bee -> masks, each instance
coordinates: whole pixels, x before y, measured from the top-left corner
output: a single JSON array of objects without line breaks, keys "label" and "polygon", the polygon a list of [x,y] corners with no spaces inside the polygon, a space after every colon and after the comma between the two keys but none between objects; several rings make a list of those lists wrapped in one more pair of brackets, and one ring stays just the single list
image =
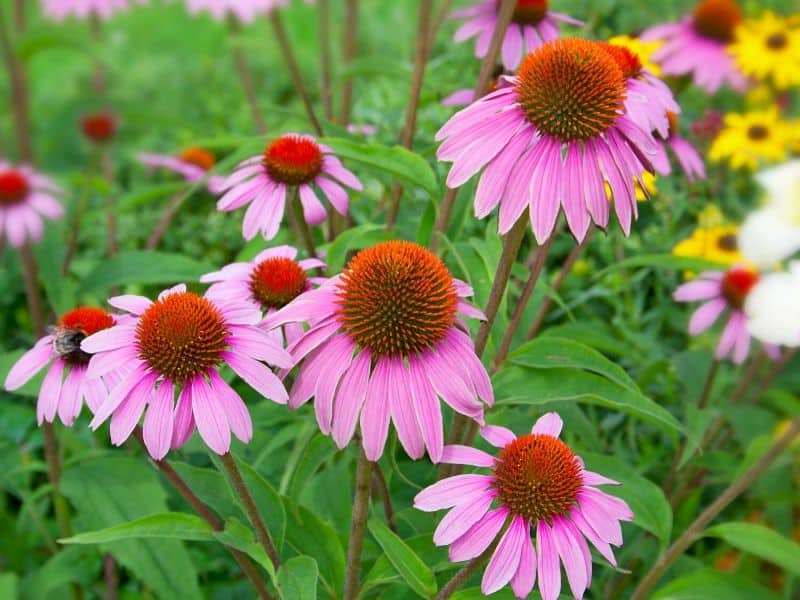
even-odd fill
[{"label": "bee", "polygon": [[58,326],[49,328],[49,332],[53,335],[53,348],[56,353],[61,356],[76,356],[82,353],[80,346],[82,340],[86,337],[85,333],[79,330],[70,329]]}]

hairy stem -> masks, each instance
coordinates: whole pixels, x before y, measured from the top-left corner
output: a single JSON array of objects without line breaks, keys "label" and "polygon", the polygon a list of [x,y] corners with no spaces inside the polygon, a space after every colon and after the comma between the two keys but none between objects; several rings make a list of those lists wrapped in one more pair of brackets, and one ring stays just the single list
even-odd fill
[{"label": "hairy stem", "polygon": [[[401,136],[401,145],[408,149],[412,148],[414,135],[421,92],[427,61],[430,53],[430,35],[432,4],[432,0],[420,0],[415,50],[414,65],[411,80],[411,87],[406,111],[404,127]],[[394,183],[387,219],[386,227],[390,231],[394,226],[398,216],[400,200],[403,188],[399,182]]]},{"label": "hairy stem", "polygon": [[294,234],[298,241],[304,245],[308,253],[309,257],[318,257],[316,248],[310,228],[305,218],[297,187],[295,185],[289,193],[287,209],[287,216]]},{"label": "hairy stem", "polygon": [[393,504],[386,480],[378,463],[373,463],[373,481],[381,499],[388,526],[393,532],[397,533],[397,528],[394,516]]},{"label": "hairy stem", "polygon": [[320,48],[321,82],[321,93],[325,118],[330,121],[333,119],[332,62],[330,4],[330,0],[318,0]]},{"label": "hairy stem", "polygon": [[495,544],[491,544],[482,554],[471,560],[456,573],[441,589],[434,600],[446,600],[452,596],[461,586],[465,584],[490,556],[494,552]]},{"label": "hairy stem", "polygon": [[113,555],[107,553],[102,556],[104,576],[106,583],[106,600],[118,600],[118,592],[119,580],[116,566],[116,562]]},{"label": "hairy stem", "polygon": [[170,199],[161,216],[146,243],[145,249],[149,250],[153,250],[157,249],[161,242],[175,216],[188,196],[190,192],[181,191]]},{"label": "hairy stem", "polygon": [[[0,47],[7,70],[11,95],[11,107],[16,135],[19,160],[29,163],[33,162],[34,155],[32,142],[27,76],[20,62],[15,55],[7,30],[4,8],[0,5]],[[17,10],[17,24],[24,24],[24,11]]]},{"label": "hairy stem", "polygon": [[[345,12],[343,42],[343,63],[345,68],[349,66],[356,58],[357,54],[358,40],[359,0],[345,0]],[[341,89],[340,122],[345,127],[350,121],[350,117],[352,105],[353,85],[353,81],[352,77],[347,77],[343,82]]]},{"label": "hairy stem", "polygon": [[732,483],[695,519],[678,539],[658,558],[650,571],[634,590],[630,600],[643,600],[648,597],[650,592],[654,586],[679,557],[685,552],[692,543],[701,537],[708,524],[724,509],[755,482],[793,441],[800,432],[800,417],[794,419],[790,427],[753,466]]},{"label": "hairy stem", "polygon": [[344,600],[354,600],[358,597],[360,565],[369,507],[370,478],[372,466],[361,446],[359,444],[355,478],[355,489],[349,541],[348,546],[344,590],[343,596]]},{"label": "hairy stem", "polygon": [[[255,89],[251,72],[247,63],[246,57],[238,41],[234,41],[232,48],[232,54],[237,75],[247,103],[249,107],[254,124],[259,134],[263,135],[267,135],[267,127],[259,107],[258,99]],[[233,36],[238,34],[240,30],[239,22],[234,17],[230,17],[229,22],[229,30]]]},{"label": "hairy stem", "polygon": [[45,326],[46,320],[44,307],[38,283],[38,267],[31,246],[26,242],[20,249],[20,254],[22,266],[22,270],[28,307],[35,333],[38,338],[46,334]]},{"label": "hairy stem", "polygon": [[313,129],[318,136],[323,136],[324,132],[315,112],[308,92],[305,86],[304,80],[298,64],[279,11],[274,9],[269,16],[270,21],[272,25],[276,40],[280,48],[297,92],[300,96],[310,122]]},{"label": "hairy stem", "polygon": [[234,458],[229,452],[220,456],[225,471],[238,497],[241,501],[251,523],[255,529],[257,538],[276,570],[280,567],[280,558],[277,550],[270,536],[253,498],[243,478]]}]

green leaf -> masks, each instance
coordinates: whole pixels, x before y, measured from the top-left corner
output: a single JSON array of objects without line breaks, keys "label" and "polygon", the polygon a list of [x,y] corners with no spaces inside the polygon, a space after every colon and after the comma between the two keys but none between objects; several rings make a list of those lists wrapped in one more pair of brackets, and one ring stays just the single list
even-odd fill
[{"label": "green leaf", "polygon": [[18,578],[15,573],[2,573],[0,576],[0,598],[8,600],[14,600],[17,598]]},{"label": "green leaf", "polygon": [[618,486],[600,486],[602,490],[627,502],[634,514],[633,522],[656,536],[661,543],[662,549],[670,542],[673,520],[673,514],[669,503],[660,487],[637,472],[622,461],[612,456],[582,452],[581,456],[589,469],[612,479],[619,481],[622,485]]},{"label": "green leaf", "polygon": [[400,146],[387,146],[370,143],[358,142],[341,138],[322,138],[320,141],[332,147],[337,156],[343,160],[364,165],[370,168],[379,170],[413,185],[419,186],[432,195],[436,195],[438,191],[438,185],[435,173],[428,162],[421,156]]},{"label": "green leaf", "polygon": [[492,378],[499,404],[539,405],[554,402],[571,402],[578,401],[603,406],[629,414],[650,422],[666,430],[682,432],[684,428],[671,413],[641,393],[634,392],[598,375],[571,369],[530,369],[515,366],[501,370]]},{"label": "green leaf", "polygon": [[725,265],[699,258],[677,256],[670,254],[651,254],[632,257],[615,263],[600,271],[595,275],[595,279],[599,279],[608,274],[623,269],[633,267],[660,267],[678,270],[696,271],[713,270],[717,270],[721,268],[725,268]]},{"label": "green leaf", "polygon": [[706,530],[702,535],[707,536],[719,537],[732,546],[744,552],[752,554],[762,559],[779,566],[790,573],[800,577],[800,545],[769,528],[759,524],[743,522],[730,522],[717,525]]},{"label": "green leaf", "polygon": [[371,246],[379,242],[394,239],[392,232],[387,232],[384,225],[370,224],[364,224],[352,228],[340,234],[329,246],[325,260],[329,273],[337,273],[342,269],[348,257],[349,252]]},{"label": "green leaf", "polygon": [[525,367],[540,369],[559,368],[575,368],[594,372],[603,376],[636,393],[641,393],[638,387],[631,377],[619,366],[592,348],[583,344],[564,338],[547,337],[535,339],[521,346],[508,357],[509,362]]},{"label": "green leaf", "polygon": [[429,598],[437,592],[437,584],[434,575],[428,566],[415,554],[411,548],[382,522],[372,517],[368,523],[368,528],[379,544],[389,560],[400,575],[417,594],[424,598]]},{"label": "green leaf", "polygon": [[317,600],[317,584],[319,576],[319,571],[316,561],[308,556],[299,556],[291,559],[282,564],[277,575],[279,595],[284,600]]},{"label": "green leaf", "polygon": [[[148,515],[167,512],[166,494],[157,477],[156,471],[140,460],[124,457],[100,457],[75,464],[64,471],[61,482],[61,491],[78,510],[78,518],[75,523],[76,530],[96,530],[124,524]],[[197,583],[196,571],[182,542],[170,539],[129,539],[100,544],[100,551],[110,553],[124,566],[162,598],[193,599],[201,596]]]},{"label": "green leaf", "polygon": [[[136,208],[142,205],[146,205],[181,192],[188,193],[188,187],[185,181],[171,182],[144,187],[140,187],[135,191],[122,196],[117,203],[117,207],[119,211],[124,211]],[[148,208],[152,209],[152,205]]]},{"label": "green leaf", "polygon": [[63,29],[51,29],[31,31],[19,39],[15,46],[15,51],[18,59],[24,62],[29,60],[39,53],[51,49],[70,49],[85,53],[90,53],[90,47],[83,38],[66,33]]},{"label": "green leaf", "polygon": [[286,541],[298,554],[311,556],[317,561],[321,579],[328,592],[333,596],[338,595],[344,584],[345,558],[341,543],[334,529],[327,521],[323,521],[306,508],[293,502],[288,498],[284,497],[287,519]]},{"label": "green leaf", "polygon": [[730,573],[722,573],[712,569],[701,569],[672,581],[658,590],[651,596],[651,600],[705,600],[714,599],[737,600],[779,600],[779,596],[743,577]]},{"label": "green leaf", "polygon": [[215,266],[202,263],[182,255],[151,251],[131,251],[122,253],[105,260],[86,276],[80,288],[82,293],[102,292],[112,287],[130,284],[173,284],[177,282],[195,282],[201,275],[215,270]]},{"label": "green leaf", "polygon": [[245,515],[240,510],[232,496],[227,482],[224,476],[217,469],[195,467],[189,464],[170,460],[170,464],[198,497],[206,504],[214,510],[221,519],[226,519],[234,515],[244,521]]},{"label": "green leaf", "polygon": [[86,532],[67,538],[58,540],[64,544],[96,544],[127,539],[150,538],[178,539],[200,541],[208,541],[213,539],[211,526],[200,517],[182,513],[162,513],[147,516],[118,525],[91,532]]},{"label": "green leaf", "polygon": [[261,545],[254,540],[254,533],[234,517],[226,521],[224,531],[218,532],[213,532],[213,537],[224,544],[245,553],[266,570],[274,585],[276,582],[276,575],[274,567],[265,550]]},{"label": "green leaf", "polygon": [[[24,600],[37,600],[51,597],[50,594],[61,589],[68,591],[67,585],[71,582],[78,582],[89,573],[92,578],[97,571],[97,565],[100,557],[95,548],[79,546],[75,546],[62,549],[37,569],[28,573],[22,580],[19,587],[19,596]],[[0,598],[6,598],[1,594]]]}]

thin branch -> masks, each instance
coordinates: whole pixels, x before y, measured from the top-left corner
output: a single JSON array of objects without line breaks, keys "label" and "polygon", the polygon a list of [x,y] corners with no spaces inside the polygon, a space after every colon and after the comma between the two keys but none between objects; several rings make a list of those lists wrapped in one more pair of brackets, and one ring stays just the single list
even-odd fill
[{"label": "thin branch", "polygon": [[330,121],[333,119],[332,62],[331,32],[330,5],[330,0],[318,0],[318,6],[320,33],[321,93],[325,118]]}]

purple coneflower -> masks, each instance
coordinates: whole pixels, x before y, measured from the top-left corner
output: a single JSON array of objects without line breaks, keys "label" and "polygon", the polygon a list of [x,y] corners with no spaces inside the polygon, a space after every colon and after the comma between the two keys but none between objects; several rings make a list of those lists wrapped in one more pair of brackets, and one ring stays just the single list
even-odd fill
[{"label": "purple coneflower", "polygon": [[207,174],[216,165],[216,156],[211,152],[201,147],[187,147],[176,156],[150,153],[140,153],[137,157],[140,162],[150,169],[163,168],[178,174],[191,184],[195,184],[207,177],[207,188],[212,195],[222,193],[225,177]]},{"label": "purple coneflower", "polygon": [[457,412],[483,422],[483,406],[479,398],[491,405],[494,397],[487,372],[474,352],[473,342],[458,314],[483,319],[482,313],[462,299],[473,294],[469,285],[454,279],[442,261],[427,249],[410,242],[391,240],[360,251],[341,274],[303,295],[264,321],[269,329],[292,322],[309,322],[313,326],[287,350],[302,364],[289,397],[289,408],[296,408],[313,398],[316,417],[322,433],[331,435],[340,448],[348,445],[360,416],[362,442],[367,458],[376,461],[383,452],[390,422],[394,423],[400,442],[410,458],[420,458],[427,448],[431,460],[438,462],[443,447],[442,418],[439,396]]},{"label": "purple coneflower", "polygon": [[[511,22],[506,30],[501,49],[502,61],[506,69],[514,71],[526,54],[559,37],[559,23],[565,23],[576,26],[583,26],[582,22],[560,13],[548,11],[548,0],[517,0]],[[475,54],[479,59],[486,56],[497,21],[500,2],[496,0],[482,0],[479,4],[453,12],[452,17],[467,20],[456,32],[453,39],[458,43],[476,36]]]},{"label": "purple coneflower", "polygon": [[[667,112],[667,117],[669,124],[667,135],[663,136],[658,132],[658,136],[665,141],[667,146],[671,149],[689,182],[693,182],[697,179],[705,179],[706,173],[703,158],[690,142],[681,136],[678,129],[678,115],[673,112]],[[671,165],[664,146],[659,145],[657,154],[651,159],[657,173],[667,175],[671,173]]]},{"label": "purple coneflower", "polygon": [[226,181],[223,187],[226,192],[216,205],[219,211],[232,211],[250,203],[243,221],[243,236],[250,241],[259,230],[267,241],[276,235],[288,201],[287,195],[291,191],[297,190],[306,222],[311,226],[321,224],[326,218],[326,211],[314,189],[314,185],[325,195],[335,210],[342,215],[348,214],[349,197],[342,184],[359,191],[364,188],[353,173],[346,169],[328,146],[320,143],[312,136],[290,133],[273,140],[267,147],[263,154],[244,161]]},{"label": "purple coneflower", "polygon": [[579,600],[591,583],[592,560],[587,540],[613,565],[617,565],[611,547],[620,546],[623,542],[620,521],[631,521],[634,515],[624,501],[597,489],[597,485],[620,485],[615,481],[585,469],[583,463],[559,437],[563,423],[557,413],[547,413],[538,419],[530,433],[518,436],[508,429],[498,426],[485,426],[481,431],[482,438],[500,450],[497,457],[472,447],[457,445],[445,446],[442,462],[492,469],[492,474],[465,474],[446,478],[421,491],[414,499],[415,508],[429,512],[451,509],[438,525],[433,538],[435,545],[449,545],[449,558],[456,563],[479,557],[499,535],[500,539],[484,572],[480,591],[486,595],[494,593],[509,583],[517,598],[525,598],[531,593],[538,575],[539,589],[543,600],[554,600],[559,597],[561,586],[560,562],[564,564],[570,591]]},{"label": "purple coneflower", "polygon": [[[298,250],[291,246],[280,246],[263,250],[252,261],[228,264],[219,271],[203,275],[200,280],[207,283],[212,282],[206,294],[209,298],[222,301],[240,301],[247,302],[267,316],[271,315],[305,292],[326,281],[324,277],[309,277],[308,271],[317,268],[325,268],[325,263],[315,258],[296,260]],[[278,343],[282,343],[284,338],[287,344],[292,343],[304,334],[304,327],[298,323],[287,323],[283,328],[270,331]]]},{"label": "purple coneflower", "polygon": [[31,167],[24,165],[14,167],[0,159],[0,242],[4,239],[12,246],[16,248],[23,246],[27,241],[36,242],[42,238],[44,228],[42,217],[55,220],[63,216],[64,210],[56,198],[62,191],[51,179],[34,171]]},{"label": "purple coneflower", "polygon": [[[115,12],[127,10],[132,3],[132,0],[42,0],[42,12],[48,19],[59,21],[71,16],[80,19],[97,18],[105,20],[110,18]],[[138,4],[144,4],[147,0],[134,0]]]},{"label": "purple coneflower", "polygon": [[233,17],[240,22],[246,23],[251,22],[259,15],[264,15],[277,8],[287,4],[289,0],[186,0],[188,10],[192,14],[205,11],[210,13],[215,20],[222,21],[229,17]]},{"label": "purple coneflower", "polygon": [[611,189],[616,213],[624,232],[629,233],[632,219],[637,213],[634,183],[637,179],[643,188],[642,173],[652,169],[648,157],[656,154],[656,143],[651,134],[633,121],[625,110],[627,83],[621,68],[602,44],[582,39],[564,39],[546,44],[527,57],[508,87],[502,87],[454,115],[437,133],[437,140],[444,140],[437,153],[438,159],[453,162],[447,181],[449,188],[458,187],[484,168],[477,187],[474,207],[476,216],[483,218],[499,205],[499,231],[506,234],[527,208],[533,232],[541,244],[551,235],[562,205],[570,230],[579,241],[583,239],[592,221],[604,229],[608,224],[610,209],[603,182]]},{"label": "purple coneflower", "polygon": [[734,0],[703,0],[698,3],[693,12],[676,23],[656,25],[644,31],[639,37],[644,41],[664,40],[664,45],[653,53],[652,60],[659,64],[664,74],[678,76],[691,75],[694,84],[703,88],[709,93],[715,93],[725,82],[740,93],[747,87],[747,80],[735,65],[734,57],[728,52],[728,47],[733,40],[735,29],[742,19],[741,11]]},{"label": "purple coneflower", "polygon": [[57,414],[64,425],[71,426],[81,411],[84,400],[92,412],[96,411],[107,395],[107,384],[112,385],[119,381],[114,372],[108,373],[104,380],[87,378],[86,374],[91,355],[81,349],[80,344],[84,338],[111,327],[115,324],[115,317],[102,309],[91,307],[80,307],[63,315],[51,332],[42,338],[13,365],[6,378],[4,388],[12,392],[21,387],[46,366],[50,365],[40,388],[37,405],[37,419],[40,426],[44,421],[53,422]]},{"label": "purple coneflower", "polygon": [[[288,396],[282,383],[265,363],[283,368],[291,367],[291,357],[257,325],[261,318],[260,311],[247,302],[218,301],[186,291],[186,286],[179,285],[161,293],[155,302],[141,296],[127,295],[110,298],[109,304],[134,316],[126,322],[88,337],[81,344],[82,351],[93,354],[86,373],[89,378],[100,377],[123,364],[129,369],[95,413],[91,426],[94,430],[111,416],[110,432],[112,443],[119,446],[129,437],[147,406],[143,426],[144,442],[151,456],[157,460],[163,458],[169,449],[182,447],[194,431],[195,423],[202,438],[211,450],[219,454],[229,452],[231,432],[245,443],[252,438],[252,423],[248,410],[239,395],[219,375],[218,368],[226,364],[248,384],[262,395],[278,403],[287,403]],[[174,399],[177,392],[177,408]]]}]

